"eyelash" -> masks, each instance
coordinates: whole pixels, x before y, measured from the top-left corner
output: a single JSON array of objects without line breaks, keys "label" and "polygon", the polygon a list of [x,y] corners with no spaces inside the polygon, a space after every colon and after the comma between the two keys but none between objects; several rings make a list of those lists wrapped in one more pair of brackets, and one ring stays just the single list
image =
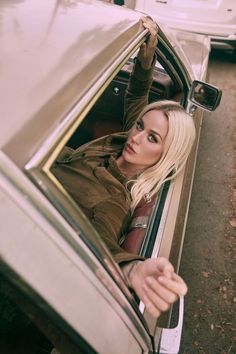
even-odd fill
[{"label": "eyelash", "polygon": [[[148,136],[148,141],[150,141],[152,143],[157,143],[158,141],[155,135],[151,134],[149,135]],[[136,129],[139,131],[143,130],[143,125],[141,121],[137,121],[136,124]]]},{"label": "eyelash", "polygon": [[142,125],[141,121],[137,121],[136,124],[137,131],[138,129],[139,131],[143,129],[143,125]]},{"label": "eyelash", "polygon": [[157,143],[158,142],[156,136],[151,134],[148,136],[148,140],[153,143]]}]

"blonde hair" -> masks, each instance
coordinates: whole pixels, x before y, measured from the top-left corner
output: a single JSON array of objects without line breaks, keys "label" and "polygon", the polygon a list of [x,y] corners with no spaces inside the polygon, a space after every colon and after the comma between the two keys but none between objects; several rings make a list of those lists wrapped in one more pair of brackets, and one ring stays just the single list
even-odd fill
[{"label": "blonde hair", "polygon": [[164,141],[164,146],[162,156],[157,162],[157,163],[143,171],[136,179],[128,182],[132,184],[130,191],[132,200],[131,205],[132,211],[144,197],[147,196],[151,198],[160,191],[161,186],[167,181],[176,177],[183,168],[186,162],[194,142],[196,133],[195,130],[195,126],[192,117],[186,113],[183,107],[178,103],[174,101],[157,101],[146,106],[140,114],[138,119],[149,111],[153,110],[162,111],[168,119],[168,132]]}]

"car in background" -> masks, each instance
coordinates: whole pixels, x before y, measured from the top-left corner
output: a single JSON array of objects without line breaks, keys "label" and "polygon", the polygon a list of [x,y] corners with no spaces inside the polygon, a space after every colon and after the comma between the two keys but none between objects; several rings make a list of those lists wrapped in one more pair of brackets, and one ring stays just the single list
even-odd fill
[{"label": "car in background", "polygon": [[158,22],[160,22],[174,29],[208,35],[210,37],[212,47],[227,50],[233,51],[236,58],[236,4],[235,0],[136,0],[134,8],[139,11],[142,11],[150,15]]},{"label": "car in background", "polygon": [[[32,1],[2,0],[0,4],[1,29],[0,36],[1,63],[0,114],[1,119],[0,144],[0,232],[1,326],[4,319],[8,321],[9,344],[1,334],[0,350],[6,354],[8,343],[12,353],[37,354],[50,353],[55,346],[61,353],[96,353],[105,354],[178,353],[184,313],[183,297],[179,302],[179,319],[176,327],[170,329],[171,310],[159,319],[152,318],[143,305],[130,291],[119,267],[85,214],[52,173],[51,166],[65,145],[75,148],[92,139],[121,129],[124,95],[137,51],[149,34],[139,23],[141,13],[101,1],[63,0]],[[178,101],[194,118],[197,134],[197,138],[187,165],[174,181],[166,183],[157,199],[147,207],[136,207],[130,229],[122,245],[126,250],[148,257],[164,256],[170,260],[177,271],[180,263],[202,120],[204,110],[212,111],[219,105],[221,93],[217,88],[206,83],[209,48],[209,37],[195,35],[188,36],[181,34],[178,38],[169,31],[160,29],[156,51],[157,59],[149,100],[170,99]],[[40,333],[35,341],[31,335],[33,327],[33,333]],[[26,333],[26,342],[22,343],[22,333]]]}]

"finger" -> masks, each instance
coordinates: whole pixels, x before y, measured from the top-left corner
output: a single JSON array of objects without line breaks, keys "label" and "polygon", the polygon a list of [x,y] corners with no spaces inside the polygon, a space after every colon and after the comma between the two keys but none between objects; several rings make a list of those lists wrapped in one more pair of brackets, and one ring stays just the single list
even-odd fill
[{"label": "finger", "polygon": [[156,23],[149,18],[145,17],[141,17],[143,27],[149,30],[150,33],[152,38],[156,38],[157,36],[158,31],[158,27]]},{"label": "finger", "polygon": [[157,25],[155,21],[149,16],[141,16],[141,20],[143,25],[148,25],[153,26],[151,25],[155,26]]},{"label": "finger", "polygon": [[141,16],[140,21],[141,19],[142,24],[144,24],[148,23],[153,22],[152,18],[149,16]]},{"label": "finger", "polygon": [[147,303],[150,311],[150,312],[154,313],[154,311],[167,311],[172,303],[173,303],[177,300],[178,296],[173,292],[169,290],[160,284],[155,278],[151,277],[147,277],[145,281],[136,289],[135,290],[139,298],[143,301],[146,306]]},{"label": "finger", "polygon": [[182,277],[175,273],[172,274],[172,279],[176,281],[181,283],[185,283]]},{"label": "finger", "polygon": [[174,303],[178,298],[177,294],[159,283],[156,279],[152,277],[148,277],[146,280],[145,289],[148,296],[152,301],[155,305],[163,311],[166,311],[169,307],[169,305]]},{"label": "finger", "polygon": [[149,30],[149,34],[148,41],[149,45],[153,47],[156,46],[157,42],[157,33],[158,33],[156,28],[151,27],[153,26],[149,27],[151,26],[147,26],[145,27]]},{"label": "finger", "polygon": [[150,35],[148,39],[148,44],[150,48],[154,48],[155,49],[157,45],[157,39],[156,35]]},{"label": "finger", "polygon": [[156,23],[154,22],[145,22],[147,23],[143,23],[143,26],[147,29],[148,29],[151,34],[156,36],[158,31],[158,27]]},{"label": "finger", "polygon": [[146,43],[144,42],[140,47],[140,53],[142,56],[145,52],[146,48]]},{"label": "finger", "polygon": [[168,276],[168,274],[169,274],[171,278],[173,273],[174,275],[174,269],[171,263],[167,259],[163,257],[161,257],[154,259],[155,258],[145,260],[140,266],[138,269],[139,269],[141,273],[144,277],[152,275],[156,277],[157,277],[164,274]]},{"label": "finger", "polygon": [[153,309],[156,309],[156,311],[163,312],[167,311],[170,308],[171,304],[165,301],[160,297],[153,292],[149,290],[146,294],[145,292],[145,297],[146,301],[150,307],[150,303],[152,305]]},{"label": "finger", "polygon": [[181,277],[180,277],[174,273],[171,278],[165,277],[167,276],[162,276],[158,277],[158,282],[166,288],[170,290],[179,296],[183,296],[186,295],[188,288],[187,290],[187,286]]},{"label": "finger", "polygon": [[153,305],[152,301],[150,301],[150,300],[145,294],[142,300],[144,304],[146,309],[152,316],[157,318],[158,317],[160,316],[161,312],[157,307]]},{"label": "finger", "polygon": [[171,277],[174,272],[174,268],[172,264],[171,264],[167,258],[163,257],[160,257],[156,259],[158,270],[165,275]]}]

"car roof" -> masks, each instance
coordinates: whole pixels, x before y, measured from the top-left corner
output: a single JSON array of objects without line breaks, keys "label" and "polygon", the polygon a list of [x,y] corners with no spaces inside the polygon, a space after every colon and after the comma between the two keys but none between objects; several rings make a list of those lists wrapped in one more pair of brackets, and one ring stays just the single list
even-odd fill
[{"label": "car roof", "polygon": [[[127,45],[141,29],[139,21],[140,14],[131,10],[99,1],[69,1],[57,0],[38,1],[26,0],[22,2],[2,0],[0,4],[1,24],[0,40],[1,56],[0,61],[2,66],[0,97],[1,104],[0,108],[2,123],[0,134],[1,148],[7,145],[12,138],[16,136],[21,129],[29,124],[29,150],[31,137],[31,143],[39,135],[44,136],[43,124],[51,125],[52,132],[63,116],[72,108],[70,105],[80,98],[88,88],[101,73]],[[35,116],[40,124],[34,126],[32,122]]]}]

